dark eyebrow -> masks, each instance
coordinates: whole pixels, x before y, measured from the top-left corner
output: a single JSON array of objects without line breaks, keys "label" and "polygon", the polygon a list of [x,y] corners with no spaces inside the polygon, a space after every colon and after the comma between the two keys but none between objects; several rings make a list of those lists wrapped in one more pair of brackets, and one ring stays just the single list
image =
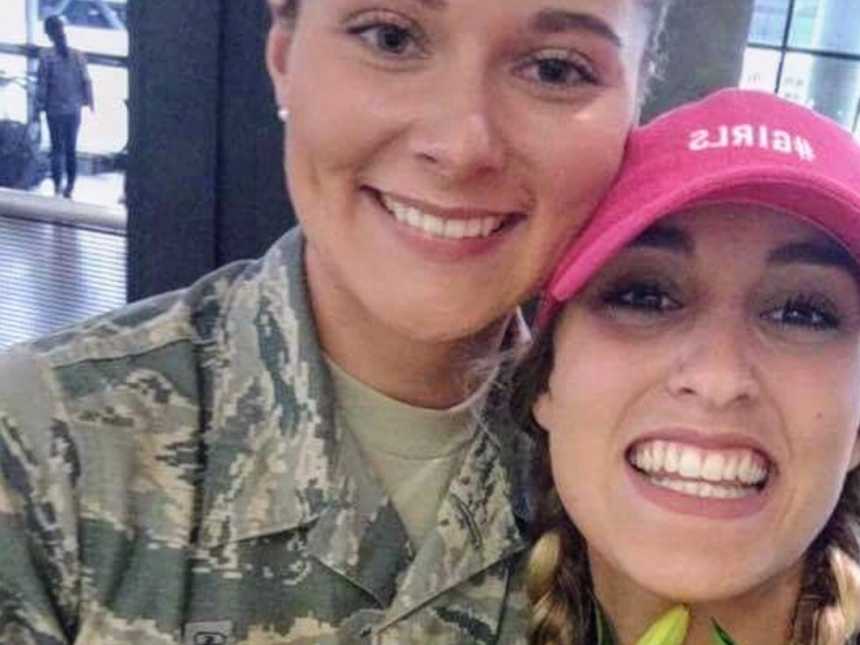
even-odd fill
[{"label": "dark eyebrow", "polygon": [[680,252],[686,255],[692,255],[694,250],[694,244],[691,238],[687,233],[680,229],[668,226],[654,225],[649,228],[632,241],[628,246],[630,247],[659,249]]},{"label": "dark eyebrow", "polygon": [[774,264],[780,264],[803,263],[843,269],[856,278],[860,276],[860,271],[856,262],[850,253],[837,243],[829,240],[807,241],[787,244],[772,251],[768,254],[767,262]]},{"label": "dark eyebrow", "polygon": [[556,9],[542,9],[531,20],[531,29],[544,34],[552,34],[582,30],[589,31],[608,40],[619,48],[623,46],[623,41],[607,22],[592,14]]}]

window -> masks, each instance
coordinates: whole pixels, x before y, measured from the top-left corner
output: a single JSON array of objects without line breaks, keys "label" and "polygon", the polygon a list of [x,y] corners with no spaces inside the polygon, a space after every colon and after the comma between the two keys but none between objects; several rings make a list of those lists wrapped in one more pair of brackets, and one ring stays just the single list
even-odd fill
[{"label": "window", "polygon": [[25,56],[0,53],[0,120],[10,119],[15,121],[26,122],[28,118],[28,97],[27,60]]},{"label": "window", "polygon": [[0,12],[0,42],[22,44],[27,41],[26,3],[16,0],[3,0],[4,4]]},{"label": "window", "polygon": [[837,121],[860,138],[860,14],[856,0],[756,0],[743,67],[741,86],[775,92],[788,99],[808,106]]},{"label": "window", "polygon": [[748,41],[752,43],[778,46],[782,44],[787,16],[789,0],[772,0],[768,2],[756,2]]},{"label": "window", "polygon": [[109,29],[123,29],[127,26],[126,7],[126,2],[96,0],[40,0],[40,20],[50,15],[60,13],[66,17],[69,26]]},{"label": "window", "polygon": [[[70,44],[87,52],[124,57],[128,55],[127,12],[126,1],[90,0],[39,0],[39,21],[44,20],[47,16],[59,14],[65,18],[67,23],[66,29]],[[49,42],[41,27],[35,30],[35,42],[40,46],[50,46]]]},{"label": "window", "polygon": [[[121,203],[123,192],[123,173],[128,143],[128,69],[127,0],[0,0],[0,121],[8,120],[14,123],[3,125],[4,131],[20,132],[20,125],[32,120],[40,49],[52,46],[44,32],[43,20],[52,15],[62,15],[66,22],[66,31],[70,47],[82,51],[88,59],[88,68],[93,85],[96,111],[83,110],[78,142],[79,166],[78,197],[83,201],[111,206]],[[42,157],[37,165],[40,171],[31,181],[21,182],[28,189],[52,196],[51,179],[37,180],[48,166],[47,156],[50,140],[46,121],[43,116],[41,132]],[[0,168],[0,177],[22,177],[16,168]],[[5,157],[4,164],[21,163],[17,158]]]}]

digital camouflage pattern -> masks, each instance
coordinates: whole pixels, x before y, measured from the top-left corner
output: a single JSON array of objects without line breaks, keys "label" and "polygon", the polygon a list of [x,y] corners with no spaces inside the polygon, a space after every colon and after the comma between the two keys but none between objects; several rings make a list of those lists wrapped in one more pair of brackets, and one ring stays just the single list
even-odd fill
[{"label": "digital camouflage pattern", "polygon": [[184,291],[160,296],[0,355],[0,643],[7,645],[107,644],[188,645],[384,643],[525,643],[523,594],[509,592],[510,577],[526,544],[520,530],[525,515],[513,464],[529,462],[518,432],[509,427],[479,431],[439,511],[438,525],[416,554],[402,524],[350,436],[334,425],[332,396],[309,307],[302,264],[303,239],[296,230],[283,238],[262,260],[229,265]]}]

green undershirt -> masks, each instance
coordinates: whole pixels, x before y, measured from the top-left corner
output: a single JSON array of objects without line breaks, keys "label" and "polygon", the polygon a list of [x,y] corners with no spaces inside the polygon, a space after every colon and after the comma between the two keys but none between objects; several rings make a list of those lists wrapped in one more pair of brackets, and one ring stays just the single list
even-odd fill
[{"label": "green undershirt", "polygon": [[336,398],[338,422],[354,435],[365,457],[370,464],[397,511],[414,546],[418,548],[434,525],[439,507],[453,477],[461,466],[476,426],[474,409],[483,399],[482,391],[450,409],[440,410],[412,406],[386,396],[355,379],[328,358]]}]

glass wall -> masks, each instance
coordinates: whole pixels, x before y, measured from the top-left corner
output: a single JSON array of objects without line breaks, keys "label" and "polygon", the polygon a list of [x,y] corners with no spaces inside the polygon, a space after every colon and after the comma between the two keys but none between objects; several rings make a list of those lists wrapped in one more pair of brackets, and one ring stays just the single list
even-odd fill
[{"label": "glass wall", "polygon": [[[106,172],[122,172],[128,137],[128,75],[127,71],[128,41],[126,0],[0,0],[0,120],[28,123],[32,121],[36,74],[40,49],[51,46],[42,29],[42,22],[48,15],[63,15],[69,46],[86,54],[95,100],[95,112],[84,109],[79,140],[81,177]],[[43,153],[48,147],[47,126],[43,116],[41,141]]]},{"label": "glass wall", "polygon": [[856,0],[756,0],[748,45],[745,55],[741,86],[775,92],[789,99],[808,106],[833,119],[854,133],[860,142],[860,6]]}]

